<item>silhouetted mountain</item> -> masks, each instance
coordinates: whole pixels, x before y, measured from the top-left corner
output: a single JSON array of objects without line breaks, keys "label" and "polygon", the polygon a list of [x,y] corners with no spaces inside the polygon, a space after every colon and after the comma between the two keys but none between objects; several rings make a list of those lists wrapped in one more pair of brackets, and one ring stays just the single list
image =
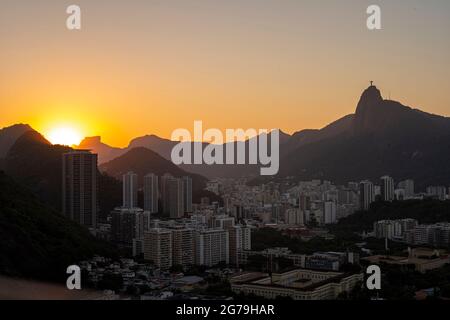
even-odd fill
[{"label": "silhouetted mountain", "polygon": [[[344,182],[351,180],[369,179],[376,180],[382,175],[391,174],[396,180],[414,178],[419,188],[429,184],[448,184],[450,179],[450,170],[445,164],[450,158],[450,118],[434,115],[405,106],[398,102],[383,99],[379,90],[375,86],[371,86],[363,92],[354,114],[349,114],[321,129],[308,129],[297,132],[291,136],[280,132],[280,176],[294,176],[300,179],[318,178]],[[188,165],[182,164],[181,168],[189,172],[200,174],[209,178],[225,177],[258,176],[260,165]],[[124,151],[137,146],[143,146],[154,151],[169,160],[171,151],[176,142],[150,135],[134,139]],[[100,148],[92,148],[96,152],[102,152]],[[248,150],[248,140],[245,148]]]},{"label": "silhouetted mountain", "polygon": [[[233,145],[234,153],[234,164],[220,165],[222,164],[211,164],[213,165],[202,164],[198,165],[194,164],[182,164],[181,167],[187,171],[203,175],[211,179],[216,177],[223,178],[255,177],[259,175],[261,166],[260,164],[249,164],[249,144],[257,139],[267,136],[266,138],[269,145],[268,149],[270,150],[271,133],[263,133],[258,136],[249,139],[244,142],[246,154],[245,153],[246,164],[237,164],[237,157],[238,143],[243,143],[241,142],[231,142],[223,144],[224,162],[226,162],[227,150],[228,146]],[[282,150],[284,145],[290,140],[290,136],[280,130],[279,133],[280,150]],[[204,144],[203,149],[208,145],[209,144]]]},{"label": "silhouetted mountain", "polygon": [[103,164],[123,155],[134,148],[143,147],[151,150],[157,153],[169,161],[171,157],[171,149],[178,143],[167,139],[161,138],[155,135],[147,135],[133,139],[126,148],[121,148],[113,147],[101,142],[101,137],[98,136],[94,137],[87,137],[79,144],[78,148],[83,149],[88,149],[98,154],[98,158],[99,164]]},{"label": "silhouetted mountain", "polygon": [[108,256],[114,254],[113,248],[99,240],[92,237],[88,230],[71,221],[56,211],[43,204],[32,192],[18,184],[11,178],[0,172],[0,219],[0,273],[12,276],[29,277],[50,280],[61,280],[66,278],[66,268],[70,265],[97,254]]},{"label": "silhouetted mountain", "polygon": [[283,144],[281,144],[280,153],[281,157],[288,154],[298,148],[304,145],[311,143],[320,141],[337,135],[346,131],[351,127],[354,116],[352,113],[339,119],[321,129],[307,129],[299,131],[295,133]]},{"label": "silhouetted mountain", "polygon": [[99,168],[102,172],[106,172],[113,177],[120,178],[129,171],[132,171],[142,177],[149,173],[153,173],[157,175],[162,175],[165,173],[170,173],[175,176],[188,175],[184,171],[152,150],[142,147],[138,147],[128,151],[123,155],[107,163],[100,165]]},{"label": "silhouetted mountain", "polygon": [[139,137],[134,139],[129,143],[128,150],[139,147],[143,147],[151,150],[157,153],[165,159],[170,160],[171,158],[171,152],[173,147],[178,143],[167,139],[161,138],[155,135],[145,135],[147,136]]},{"label": "silhouetted mountain", "polygon": [[[74,149],[65,146],[53,145],[45,139],[42,135],[35,131],[28,131],[19,138],[9,151],[5,161],[5,172],[21,184],[25,185],[38,196],[41,201],[57,210],[61,210],[62,198],[61,190],[62,182],[62,155]],[[109,212],[116,206],[121,204],[122,195],[121,182],[114,179],[103,174],[99,174],[98,182],[99,190],[99,216],[100,220],[104,219]]]},{"label": "silhouetted mountain", "polygon": [[450,181],[450,167],[446,164],[450,159],[450,119],[430,114],[404,106],[398,102],[383,99],[379,91],[374,85],[364,91],[358,104],[355,115],[350,115],[344,118],[343,125],[337,130],[325,138],[302,145],[282,158],[280,169],[280,176],[294,176],[300,179],[310,179],[314,178],[331,180],[337,182],[357,181],[368,178],[377,181],[382,175],[389,174],[397,180],[409,178],[415,179],[419,188],[432,184],[440,184],[447,185]]},{"label": "silhouetted mountain", "polygon": [[[115,148],[102,143],[99,137],[87,138],[77,147],[84,149],[89,149],[99,154],[99,163],[104,164],[106,159],[111,160],[124,154],[134,148],[143,147],[152,150],[167,160],[171,161],[171,152],[173,147],[179,143],[153,135],[147,135],[145,136],[136,138],[132,140],[127,148]],[[198,165],[190,164],[181,164],[179,167],[188,172],[198,174],[209,178],[222,177],[230,177],[234,178],[244,176],[254,176],[259,174],[260,165],[212,165],[202,164]],[[290,136],[280,130],[280,145],[289,141]],[[210,144],[197,142],[193,143],[189,142],[184,143],[189,144],[192,151],[195,144],[202,144],[202,150]],[[246,141],[246,150],[248,151],[248,145],[250,139]],[[226,155],[226,151],[224,151],[224,158]],[[248,152],[245,158],[248,159]],[[236,151],[236,142],[234,146]],[[226,143],[224,147],[226,148]]]},{"label": "silhouetted mountain", "polygon": [[211,196],[211,194],[203,190],[205,188],[207,179],[205,177],[187,172],[172,163],[171,161],[167,160],[152,150],[142,147],[137,147],[130,150],[123,155],[109,162],[99,166],[99,170],[117,179],[122,179],[123,175],[131,171],[138,175],[139,186],[143,186],[143,177],[149,173],[153,173],[159,176],[169,173],[175,177],[189,176],[192,178],[193,188],[193,195],[194,199],[199,199],[200,196]]},{"label": "silhouetted mountain", "polygon": [[0,129],[0,170],[4,169],[5,161],[4,159],[10,149],[20,136],[26,132],[32,130],[31,126],[24,124],[18,124]]},{"label": "silhouetted mountain", "polygon": [[109,161],[125,153],[127,151],[124,149],[112,147],[108,145],[103,143],[100,136],[96,136],[94,137],[87,137],[81,142],[77,148],[80,149],[93,150],[91,151],[98,154],[98,163],[101,164]]},{"label": "silhouetted mountain", "polygon": [[35,131],[28,131],[19,138],[11,148],[6,157],[5,172],[21,184],[25,185],[29,188],[45,203],[58,210],[61,208],[62,164],[62,154],[70,151],[71,148],[58,145],[54,146],[43,137],[42,135]]}]

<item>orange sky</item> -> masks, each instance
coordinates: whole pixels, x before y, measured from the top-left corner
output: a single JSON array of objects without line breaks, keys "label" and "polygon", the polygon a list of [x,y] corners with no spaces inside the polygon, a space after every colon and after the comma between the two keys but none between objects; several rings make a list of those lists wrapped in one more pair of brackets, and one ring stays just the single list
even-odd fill
[{"label": "orange sky", "polygon": [[68,31],[65,27],[65,8],[72,2],[51,0],[2,0],[0,15],[0,127],[18,123],[28,123],[46,135],[55,127],[72,127],[84,135],[101,135],[106,143],[123,147],[134,137],[146,134],[156,134],[167,138],[175,128],[192,128],[194,120],[203,120],[204,127],[229,128],[279,128],[290,133],[306,128],[319,128],[346,114],[354,112],[360,93],[373,80],[385,96],[432,113],[450,116],[450,72],[448,31],[450,27],[450,1],[437,0],[424,2],[416,0],[380,1],[383,11],[383,30],[372,32],[365,28],[365,10],[370,1],[353,0],[333,1],[259,1],[255,0],[205,1],[138,1],[76,1],[82,8],[82,31]]}]

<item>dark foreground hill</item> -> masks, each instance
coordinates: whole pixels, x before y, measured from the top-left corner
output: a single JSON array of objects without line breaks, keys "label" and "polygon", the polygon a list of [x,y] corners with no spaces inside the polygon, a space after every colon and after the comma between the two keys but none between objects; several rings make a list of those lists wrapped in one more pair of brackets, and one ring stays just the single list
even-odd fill
[{"label": "dark foreground hill", "polygon": [[7,154],[9,150],[14,144],[20,136],[22,136],[25,132],[33,130],[30,126],[25,124],[17,124],[1,129],[0,130],[0,159],[3,159]]},{"label": "dark foreground hill", "polygon": [[25,124],[16,124],[11,126],[0,129],[0,170],[3,170],[5,165],[5,158],[10,149],[14,144],[20,136],[21,136],[26,132],[32,130],[30,126]]},{"label": "dark foreground hill", "polygon": [[[53,145],[45,139],[42,135],[35,131],[31,130],[23,134],[10,149],[5,160],[5,172],[16,181],[30,189],[42,202],[58,211],[61,211],[62,196],[61,192],[62,180],[62,155],[72,150],[71,148],[57,145]],[[120,205],[122,196],[121,182],[104,174],[99,173],[98,179],[99,191],[99,211],[100,220],[103,220],[106,216],[115,206]]]},{"label": "dark foreground hill", "polygon": [[108,256],[115,256],[114,248],[91,236],[88,230],[71,221],[43,203],[30,191],[15,182],[4,173],[0,171],[0,273],[12,276],[59,281],[66,279],[66,268],[70,265],[97,254]]}]

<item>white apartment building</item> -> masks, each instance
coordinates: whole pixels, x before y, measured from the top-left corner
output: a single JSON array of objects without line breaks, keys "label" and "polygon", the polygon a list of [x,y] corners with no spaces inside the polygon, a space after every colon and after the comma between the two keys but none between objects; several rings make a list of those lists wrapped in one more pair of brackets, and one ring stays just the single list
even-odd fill
[{"label": "white apartment building", "polygon": [[229,233],[227,230],[219,229],[205,229],[207,230],[197,231],[195,235],[195,258],[197,265],[213,266],[223,262],[227,264],[229,263]]},{"label": "white apartment building", "polygon": [[166,270],[170,268],[173,264],[172,257],[172,230],[156,228],[144,233],[144,259],[153,261],[154,265],[161,269]]},{"label": "white apartment building", "polygon": [[235,264],[240,264],[239,260],[240,254],[243,250],[251,250],[251,230],[249,227],[245,227],[240,225],[236,225],[228,229],[229,235],[229,255],[230,263]]}]

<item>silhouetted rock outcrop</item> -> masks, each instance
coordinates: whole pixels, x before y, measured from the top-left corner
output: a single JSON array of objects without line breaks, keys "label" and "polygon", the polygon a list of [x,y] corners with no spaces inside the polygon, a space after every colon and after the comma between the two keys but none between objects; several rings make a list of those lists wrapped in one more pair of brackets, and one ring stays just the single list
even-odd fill
[{"label": "silhouetted rock outcrop", "polygon": [[4,128],[0,130],[0,159],[6,157],[7,154],[10,149],[20,136],[21,136],[28,131],[31,131],[32,129],[29,125],[25,124],[17,124],[12,126]]},{"label": "silhouetted rock outcrop", "polygon": [[450,159],[450,119],[423,112],[403,105],[399,102],[383,99],[380,92],[374,85],[364,91],[357,106],[356,112],[353,117],[349,116],[349,121],[342,130],[333,134],[322,140],[303,145],[285,155],[281,161],[280,170],[280,176],[292,175],[300,179],[327,179],[337,182],[358,181],[364,179],[379,179],[382,175],[389,174],[397,180],[411,178],[415,180],[418,187],[423,189],[426,185],[437,184],[447,185],[450,181],[450,166],[446,165]]}]

